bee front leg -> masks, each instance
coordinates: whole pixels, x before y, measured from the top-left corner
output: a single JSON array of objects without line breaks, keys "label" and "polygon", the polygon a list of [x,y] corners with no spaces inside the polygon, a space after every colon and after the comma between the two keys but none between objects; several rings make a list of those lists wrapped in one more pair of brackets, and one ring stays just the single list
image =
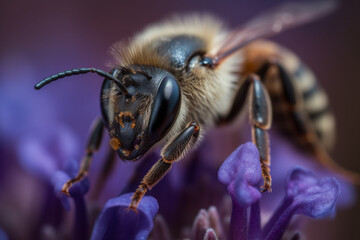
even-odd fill
[{"label": "bee front leg", "polygon": [[88,171],[92,160],[93,154],[93,153],[99,149],[102,137],[102,135],[104,127],[103,122],[101,118],[96,118],[98,119],[95,119],[92,125],[90,132],[90,137],[87,144],[85,156],[83,158],[81,162],[81,166],[77,176],[69,180],[63,185],[62,192],[69,196],[70,196],[69,191],[70,188],[74,183],[79,182],[88,174]]},{"label": "bee front leg", "polygon": [[130,209],[136,212],[136,209],[141,199],[145,194],[147,190],[151,190],[166,174],[170,169],[173,163],[181,158],[195,143],[198,138],[200,129],[199,125],[195,122],[190,122],[187,126],[183,131],[169,141],[161,151],[161,159],[156,162],[147,173],[143,179],[140,185],[135,192],[131,198],[132,198],[129,208]]}]

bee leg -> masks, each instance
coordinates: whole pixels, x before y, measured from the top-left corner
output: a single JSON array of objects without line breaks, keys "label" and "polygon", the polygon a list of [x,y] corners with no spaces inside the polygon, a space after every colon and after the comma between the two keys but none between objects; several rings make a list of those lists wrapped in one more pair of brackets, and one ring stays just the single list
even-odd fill
[{"label": "bee leg", "polygon": [[73,178],[69,180],[63,185],[62,192],[69,196],[70,196],[69,191],[70,187],[75,183],[81,181],[88,173],[89,168],[90,166],[94,151],[98,150],[99,146],[100,146],[102,135],[104,127],[103,122],[101,118],[96,118],[98,119],[95,119],[92,125],[90,132],[90,137],[87,144],[85,156],[82,158],[80,169],[77,175]]},{"label": "bee leg", "polygon": [[252,126],[252,139],[253,143],[257,146],[259,153],[263,179],[264,179],[264,184],[262,187],[262,192],[271,191],[271,183],[272,181],[270,173],[270,158],[268,130],[270,129],[272,122],[272,112],[271,101],[268,93],[266,89],[259,79],[257,75],[250,75],[246,80],[247,83],[241,87],[239,92],[246,92],[245,89],[242,90],[241,88],[248,88],[249,96],[249,114],[250,122]]},{"label": "bee leg", "polygon": [[354,183],[360,184],[360,178],[359,174],[352,172],[341,167],[331,158],[317,134],[306,112],[304,111],[302,99],[299,94],[293,81],[281,64],[280,64],[275,61],[269,61],[260,69],[258,73],[265,82],[267,78],[271,77],[270,68],[275,68],[276,71],[272,71],[272,74],[275,74],[275,79],[281,82],[282,90],[282,98],[285,103],[286,109],[286,117],[291,121],[293,134],[297,137],[301,146],[315,156],[315,157],[321,164],[337,173],[341,174],[350,181]]},{"label": "bee leg", "polygon": [[169,141],[164,147],[161,152],[161,159],[156,162],[147,173],[139,186],[136,191],[131,198],[132,200],[128,208],[136,212],[136,209],[141,199],[145,194],[147,190],[151,190],[166,174],[170,169],[173,163],[180,159],[195,143],[199,135],[200,126],[195,122],[190,122],[185,129]]},{"label": "bee leg", "polygon": [[272,181],[270,173],[270,162],[269,139],[267,130],[270,129],[272,120],[272,112],[271,101],[267,90],[260,80],[258,76],[253,74],[246,78],[240,87],[235,98],[231,109],[227,116],[219,118],[218,125],[225,124],[234,120],[241,111],[249,94],[249,115],[252,128],[252,142],[257,146],[260,156],[260,161],[264,183],[262,187],[263,191],[271,191],[271,181]]}]

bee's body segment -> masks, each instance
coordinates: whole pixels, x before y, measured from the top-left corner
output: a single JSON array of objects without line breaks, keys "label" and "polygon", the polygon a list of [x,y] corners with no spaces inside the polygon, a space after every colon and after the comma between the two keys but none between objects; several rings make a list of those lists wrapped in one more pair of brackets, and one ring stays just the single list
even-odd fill
[{"label": "bee's body segment", "polygon": [[[292,80],[295,90],[291,99],[283,95],[283,90],[279,80],[277,81],[274,73],[270,73],[265,84],[272,98],[275,121],[282,129],[285,133],[289,134],[294,141],[301,145],[300,137],[292,130],[293,128],[291,121],[287,115],[288,111],[285,99],[288,99],[293,105],[297,100],[296,105],[299,110],[303,111],[319,139],[325,147],[329,150],[333,147],[335,139],[335,122],[334,117],[329,107],[328,98],[313,74],[295,55],[288,50],[272,42],[260,40],[253,43],[244,48],[244,61],[243,74],[246,75],[251,72],[255,72],[261,75],[262,68],[270,62],[277,62],[282,66],[283,70]],[[274,68],[272,72],[277,71]]]},{"label": "bee's body segment", "polygon": [[[155,145],[162,144],[161,158],[148,172],[133,196],[130,208],[135,210],[140,200],[170,169],[173,163],[181,159],[198,141],[207,129],[219,126],[233,121],[246,109],[245,105],[247,97],[253,143],[258,147],[264,183],[263,190],[271,190],[269,130],[273,121],[289,135],[291,140],[314,155],[326,165],[343,173],[351,175],[351,179],[360,180],[359,176],[349,173],[332,163],[325,149],[330,149],[334,140],[334,117],[329,110],[327,97],[309,69],[291,52],[269,41],[259,40],[259,38],[272,35],[294,26],[308,22],[333,10],[334,3],[289,3],[259,16],[241,27],[231,31],[227,30],[219,19],[206,15],[197,15],[178,17],[150,26],[126,43],[117,43],[112,48],[116,63],[110,74],[93,68],[68,71],[46,78],[34,87],[38,89],[51,82],[63,77],[89,72],[94,72],[105,77],[101,92],[100,102],[103,124],[109,132],[111,148],[124,160],[136,161]],[[68,193],[71,184],[80,180],[86,175],[93,152],[97,149],[100,134],[97,130],[92,132],[91,139],[96,139],[96,149],[90,144],[82,168],[77,177],[68,181],[64,186],[64,192]]]}]

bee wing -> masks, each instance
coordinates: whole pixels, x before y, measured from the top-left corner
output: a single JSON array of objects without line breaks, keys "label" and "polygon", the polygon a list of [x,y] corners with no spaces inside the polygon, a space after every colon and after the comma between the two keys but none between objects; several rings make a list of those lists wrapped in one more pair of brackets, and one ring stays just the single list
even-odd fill
[{"label": "bee wing", "polygon": [[212,58],[215,65],[219,63],[228,56],[235,52],[248,43],[261,37],[267,37],[281,32],[287,29],[312,21],[333,11],[337,5],[335,1],[320,1],[322,2],[302,3],[289,3],[281,5],[278,7],[262,14],[256,17],[252,20],[236,29],[230,33],[222,44],[217,48],[212,50],[209,57]]}]

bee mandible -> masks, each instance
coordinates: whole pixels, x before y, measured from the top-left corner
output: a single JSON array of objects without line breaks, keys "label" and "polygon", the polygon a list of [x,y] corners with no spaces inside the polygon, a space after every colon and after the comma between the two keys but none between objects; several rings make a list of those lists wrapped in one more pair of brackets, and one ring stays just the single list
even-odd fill
[{"label": "bee mandible", "polygon": [[340,172],[352,180],[359,182],[359,176],[338,166],[332,161],[327,152],[333,146],[334,136],[334,118],[328,107],[328,98],[311,72],[296,56],[286,49],[272,42],[259,39],[271,36],[292,27],[309,22],[332,11],[334,3],[288,3],[261,15],[232,31],[226,30],[220,20],[206,15],[197,15],[174,18],[164,22],[150,26],[127,42],[114,44],[113,52],[117,62],[110,73],[92,68],[80,68],[62,72],[49,77],[36,84],[36,89],[61,78],[78,74],[95,73],[105,78],[102,86],[100,99],[102,118],[97,119],[91,132],[86,151],[78,175],[64,184],[62,191],[67,194],[72,184],[84,178],[88,172],[93,153],[99,148],[104,127],[108,130],[110,137],[110,145],[122,160],[137,161],[155,145],[162,144],[161,157],[150,169],[133,195],[129,208],[135,211],[142,197],[164,177],[174,163],[182,158],[192,148],[197,145],[198,141],[207,129],[230,123],[249,105],[249,116],[252,133],[252,142],[258,147],[264,183],[261,191],[271,191],[270,162],[268,132],[272,124],[272,114],[285,133],[292,137],[288,139],[313,155],[327,166]]}]

